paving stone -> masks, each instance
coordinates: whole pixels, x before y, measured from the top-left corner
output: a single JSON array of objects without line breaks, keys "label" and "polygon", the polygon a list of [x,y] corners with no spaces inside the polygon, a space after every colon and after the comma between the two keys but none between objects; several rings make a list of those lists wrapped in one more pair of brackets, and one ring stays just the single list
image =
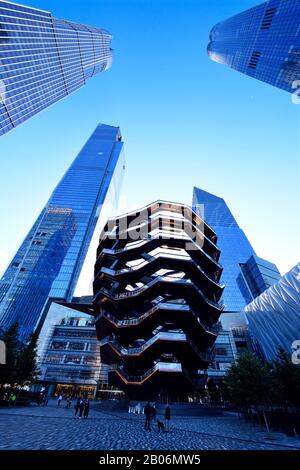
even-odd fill
[{"label": "paving stone", "polygon": [[113,413],[98,411],[92,407],[88,420],[74,419],[74,408],[67,409],[62,404],[59,408],[54,400],[49,400],[49,405],[45,407],[32,406],[24,408],[0,408],[0,449],[29,449],[36,450],[40,449],[61,450],[106,450],[110,449],[123,450],[204,450],[250,450],[293,449],[300,448],[300,440],[295,438],[288,438],[283,434],[279,433],[273,434],[273,440],[258,427],[254,427],[247,422],[229,414],[222,417],[201,417],[197,418],[183,417],[174,417],[171,421],[171,432],[158,433],[156,426],[152,426],[151,432],[144,430],[144,417],[140,415],[130,415],[126,413]]}]

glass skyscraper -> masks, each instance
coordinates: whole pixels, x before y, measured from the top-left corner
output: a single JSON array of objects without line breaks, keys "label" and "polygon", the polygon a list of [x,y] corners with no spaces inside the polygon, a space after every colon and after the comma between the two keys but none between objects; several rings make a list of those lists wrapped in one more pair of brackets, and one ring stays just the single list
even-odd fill
[{"label": "glass skyscraper", "polygon": [[124,167],[123,144],[119,128],[103,125],[99,125],[72,164],[58,185],[2,277],[0,281],[0,327],[5,329],[17,321],[20,327],[20,336],[22,340],[26,339],[37,326],[42,316],[43,309],[49,298],[53,298],[71,301],[85,259],[94,234],[99,230],[99,225],[106,222],[107,214],[114,215],[116,209]]},{"label": "glass skyscraper", "polygon": [[257,257],[255,252],[242,229],[240,228],[224,200],[199,188],[194,188],[193,199],[193,207],[215,231],[218,237],[218,242],[221,252],[220,263],[223,268],[222,281],[225,285],[223,300],[225,304],[225,312],[241,312],[247,304],[278,280],[280,273],[274,264]]},{"label": "glass skyscraper", "polygon": [[269,0],[261,4],[219,23],[211,30],[208,48],[208,54],[211,59],[255,78],[292,93],[300,88],[300,61],[300,37],[299,32],[300,0]]},{"label": "glass skyscraper", "polygon": [[0,1],[0,136],[7,132],[47,107],[71,93],[85,84],[92,76],[109,68],[112,62],[111,34],[102,29],[53,18],[51,13],[5,1]]}]

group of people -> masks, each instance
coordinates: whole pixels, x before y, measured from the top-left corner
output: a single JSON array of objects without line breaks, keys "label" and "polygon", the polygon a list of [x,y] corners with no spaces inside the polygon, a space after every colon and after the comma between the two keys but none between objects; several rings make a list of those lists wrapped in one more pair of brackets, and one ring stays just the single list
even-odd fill
[{"label": "group of people", "polygon": [[[87,419],[89,415],[90,409],[90,402],[88,398],[83,398],[79,397],[76,401],[74,408],[75,412],[74,413],[74,418],[80,418]],[[60,406],[64,398],[65,398],[66,402],[66,408],[71,408],[73,397],[70,395],[66,397],[59,395],[57,401],[57,405]]]},{"label": "group of people", "polygon": [[145,419],[145,430],[151,431],[151,422],[155,422],[156,420],[158,430],[159,432],[164,431],[170,431],[171,410],[169,405],[167,405],[165,410],[164,417],[164,421],[159,420],[161,419],[156,418],[156,410],[155,406],[150,404],[150,402],[148,402],[145,407],[144,409]]},{"label": "group of people", "polygon": [[64,398],[66,401],[66,408],[70,408],[72,403],[73,397],[70,395],[67,396],[59,395],[57,401],[57,405],[60,406],[62,401],[63,401]]},{"label": "group of people", "polygon": [[4,401],[10,405],[15,406],[17,401],[17,395],[14,393],[7,392],[9,393],[5,393],[3,397],[3,401]]},{"label": "group of people", "polygon": [[75,410],[74,418],[80,418],[87,419],[89,415],[90,409],[90,403],[89,399],[79,398],[77,400],[74,408]]}]

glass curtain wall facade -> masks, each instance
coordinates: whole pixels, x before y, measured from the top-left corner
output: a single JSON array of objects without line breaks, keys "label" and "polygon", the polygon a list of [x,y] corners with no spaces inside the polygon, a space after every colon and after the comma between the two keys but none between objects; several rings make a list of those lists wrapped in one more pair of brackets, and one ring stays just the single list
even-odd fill
[{"label": "glass curtain wall facade", "polygon": [[241,264],[241,274],[240,276],[244,278],[248,287],[249,295],[249,303],[271,286],[280,280],[281,275],[278,269],[275,264],[269,262],[253,254],[245,264]]},{"label": "glass curtain wall facade", "polygon": [[112,62],[111,34],[102,29],[53,18],[51,13],[5,1],[0,1],[0,136],[4,134],[31,117],[84,85],[93,76],[109,68]]},{"label": "glass curtain wall facade", "polygon": [[300,71],[300,37],[299,32],[300,0],[270,0],[219,23],[211,30],[208,48],[208,55],[212,60],[232,68],[250,76],[292,93],[299,89]]},{"label": "glass curtain wall facade", "polygon": [[[74,395],[82,396],[85,394],[95,396],[99,383],[107,383],[107,373],[106,366],[102,366],[100,360],[100,351],[99,344],[97,339],[93,316],[86,313],[80,312],[72,308],[71,304],[60,304],[52,302],[49,308],[46,319],[42,328],[39,339],[39,365],[40,371],[39,382],[47,387],[48,396],[60,393],[73,396]],[[76,299],[76,303],[75,307],[82,302],[86,302],[90,299]]]},{"label": "glass curtain wall facade", "polygon": [[225,311],[235,312],[239,312],[243,310],[249,297],[248,289],[244,279],[240,277],[241,271],[240,264],[248,261],[249,257],[255,253],[243,230],[238,225],[226,203],[223,199],[198,188],[194,188],[193,199],[193,205],[194,209],[215,231],[218,237],[218,241],[221,252],[220,263],[223,268],[222,281],[225,285],[223,300],[225,307]]},{"label": "glass curtain wall facade", "polygon": [[231,366],[233,362],[237,360],[237,350],[235,342],[235,339],[233,335],[233,331],[229,330],[222,330],[219,334],[216,340],[214,350],[214,363],[206,370],[200,372],[200,376],[206,376],[215,383],[220,381],[224,379],[226,373]]},{"label": "glass curtain wall facade", "polygon": [[[0,281],[0,326],[5,329],[16,321],[19,323],[21,340],[27,339],[29,334],[35,329],[42,318],[43,307],[50,297],[70,301],[73,296],[84,261],[95,230],[99,222],[102,209],[105,205],[111,215],[116,214],[116,205],[119,196],[124,168],[123,144],[119,128],[105,125],[99,125],[72,164],[54,191],[45,207],[22,244]],[[106,200],[109,194],[110,200]]]},{"label": "glass curtain wall facade", "polygon": [[259,257],[255,254],[254,250],[243,231],[237,223],[226,203],[223,199],[198,188],[194,188],[193,199],[193,205],[194,209],[215,231],[218,237],[221,254],[220,262],[223,268],[222,281],[225,285],[223,300],[225,305],[225,312],[240,312],[244,309],[246,305],[280,279],[281,275],[277,268],[274,264]]}]

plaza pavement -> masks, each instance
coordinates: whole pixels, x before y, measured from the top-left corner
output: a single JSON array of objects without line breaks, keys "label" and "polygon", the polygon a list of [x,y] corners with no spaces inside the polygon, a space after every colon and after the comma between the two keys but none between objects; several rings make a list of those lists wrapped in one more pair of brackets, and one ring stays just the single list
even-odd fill
[{"label": "plaza pavement", "polygon": [[74,401],[71,409],[66,409],[64,402],[58,407],[55,400],[49,400],[48,407],[39,407],[35,405],[22,408],[0,408],[0,450],[28,450],[167,450],[287,450],[300,449],[300,438],[290,438],[281,433],[274,433],[270,436],[260,428],[238,419],[235,415],[228,414],[221,417],[201,417],[197,418],[183,417],[172,417],[170,433],[158,433],[155,425],[150,432],[144,431],[144,416],[117,412],[107,412],[100,411],[92,406],[88,420],[74,419]]}]

